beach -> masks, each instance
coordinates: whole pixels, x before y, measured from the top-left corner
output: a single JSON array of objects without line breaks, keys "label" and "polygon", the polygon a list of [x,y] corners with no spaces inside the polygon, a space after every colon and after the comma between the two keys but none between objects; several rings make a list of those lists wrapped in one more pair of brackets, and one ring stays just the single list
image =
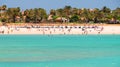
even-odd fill
[{"label": "beach", "polygon": [[71,34],[69,35],[74,34],[81,34],[85,35],[90,34],[120,34],[120,26],[118,25],[11,25],[7,26],[0,26],[0,34],[41,34],[46,35],[59,34],[57,35],[61,34],[65,35],[69,34],[67,35]]}]

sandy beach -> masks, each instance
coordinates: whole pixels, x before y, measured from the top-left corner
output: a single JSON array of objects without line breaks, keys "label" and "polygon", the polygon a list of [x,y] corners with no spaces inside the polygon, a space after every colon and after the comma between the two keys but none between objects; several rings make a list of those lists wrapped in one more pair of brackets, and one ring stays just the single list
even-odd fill
[{"label": "sandy beach", "polygon": [[85,35],[90,34],[120,34],[120,26],[118,25],[66,25],[68,26],[64,25],[60,25],[62,26],[58,25],[53,25],[55,26],[51,25],[41,25],[43,26],[36,25],[32,25],[34,26],[28,25],[29,26],[25,25],[26,26],[22,25],[16,25],[18,26],[14,25],[10,25],[8,26],[0,26],[0,34],[41,34],[45,35],[54,34],[61,34],[65,35],[69,34],[67,35],[72,34],[81,34]]}]

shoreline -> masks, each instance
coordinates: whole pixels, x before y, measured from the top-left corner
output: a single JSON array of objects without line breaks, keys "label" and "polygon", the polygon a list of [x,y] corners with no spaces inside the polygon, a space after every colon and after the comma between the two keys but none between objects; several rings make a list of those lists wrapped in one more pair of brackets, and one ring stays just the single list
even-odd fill
[{"label": "shoreline", "polygon": [[47,36],[60,36],[58,35],[65,36],[69,36],[73,35],[74,36],[79,36],[77,35],[82,36],[96,35],[95,36],[99,35],[97,36],[102,35],[120,35],[120,34],[86,34],[88,35],[80,34],[43,34],[45,35],[41,34],[0,34],[1,36],[4,35],[21,35],[19,36],[24,35],[29,35],[33,36],[31,35],[35,36],[34,35]]}]

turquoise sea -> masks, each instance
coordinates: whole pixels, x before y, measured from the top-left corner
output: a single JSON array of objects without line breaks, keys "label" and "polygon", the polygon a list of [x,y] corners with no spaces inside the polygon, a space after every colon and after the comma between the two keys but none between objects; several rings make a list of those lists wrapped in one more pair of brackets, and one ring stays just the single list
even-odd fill
[{"label": "turquoise sea", "polygon": [[0,67],[120,67],[120,35],[0,35]]}]

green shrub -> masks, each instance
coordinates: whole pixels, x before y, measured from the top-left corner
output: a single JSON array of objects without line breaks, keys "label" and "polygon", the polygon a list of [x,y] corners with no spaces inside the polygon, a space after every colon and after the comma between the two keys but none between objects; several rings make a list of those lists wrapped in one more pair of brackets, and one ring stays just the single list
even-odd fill
[{"label": "green shrub", "polygon": [[75,15],[70,18],[70,22],[75,22],[79,21],[79,17],[76,15]]}]

